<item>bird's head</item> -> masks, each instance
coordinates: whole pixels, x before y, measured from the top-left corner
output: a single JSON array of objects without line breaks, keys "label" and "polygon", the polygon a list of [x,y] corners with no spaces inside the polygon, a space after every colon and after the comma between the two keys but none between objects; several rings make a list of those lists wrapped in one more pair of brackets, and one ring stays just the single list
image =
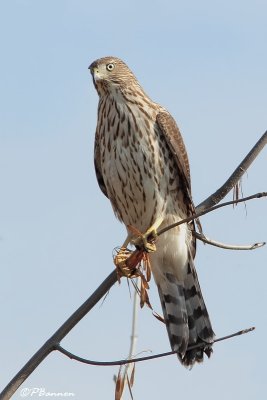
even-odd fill
[{"label": "bird's head", "polygon": [[101,58],[95,61],[88,67],[92,75],[94,84],[99,95],[105,94],[114,90],[122,89],[122,90],[131,84],[135,83],[138,84],[136,78],[126,64],[118,58],[109,56],[107,57]]}]

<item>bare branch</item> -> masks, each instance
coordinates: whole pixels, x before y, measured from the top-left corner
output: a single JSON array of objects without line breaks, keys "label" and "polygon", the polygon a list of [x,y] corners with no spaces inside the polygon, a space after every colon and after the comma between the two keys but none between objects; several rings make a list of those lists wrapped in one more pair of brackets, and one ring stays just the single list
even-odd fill
[{"label": "bare branch", "polygon": [[[56,348],[57,350],[71,359],[75,360],[82,363],[97,366],[118,366],[133,363],[145,361],[163,357],[169,356],[177,353],[177,351],[171,351],[148,356],[131,359],[120,360],[112,361],[96,361],[85,359],[81,357],[77,356],[58,345]],[[212,344],[222,341],[230,339],[234,337],[249,333],[254,330],[255,330],[255,326],[247,329],[241,330],[235,333],[219,338],[214,340]],[[205,343],[201,343],[188,347],[187,351],[189,350],[202,347],[206,345]]]},{"label": "bare branch", "polygon": [[264,147],[267,143],[267,131],[266,131],[251,150],[224,184],[215,192],[200,204],[199,204],[197,208],[197,212],[200,212],[204,210],[208,209],[219,203],[231,190],[238,182]]},{"label": "bare branch", "polygon": [[265,242],[255,243],[251,245],[233,245],[227,244],[210,239],[206,236],[195,231],[192,231],[192,235],[197,238],[197,239],[202,241],[207,244],[224,249],[231,250],[254,250],[264,246],[267,243]]},{"label": "bare branch", "polygon": [[[178,226],[184,223],[186,223],[196,219],[203,215],[204,215],[225,206],[236,204],[242,202],[248,201],[253,199],[265,197],[267,196],[267,192],[262,192],[244,198],[226,202],[223,203],[206,209],[196,213],[196,214],[172,224],[158,231],[157,234],[158,236],[173,228]],[[198,207],[196,207],[196,210],[198,210]]]},{"label": "bare branch", "polygon": [[[71,315],[68,319],[44,344],[32,357],[8,384],[0,394],[0,400],[9,400],[18,388],[50,353],[58,348],[58,344],[80,320],[84,317],[117,281],[117,274],[115,270],[111,272],[111,273],[88,299],[84,302],[82,306]],[[220,189],[210,196],[197,207],[196,208],[197,214],[189,218],[188,221],[196,218],[201,215],[203,215],[210,211],[202,212],[203,210],[207,210],[210,206],[218,203],[235,185],[254,160],[265,145],[267,141],[267,131],[264,134],[249,153],[231,176]],[[210,212],[220,207],[211,207]],[[256,197],[261,197],[267,194],[262,194]],[[255,196],[250,196],[247,200],[251,198],[255,198]],[[226,204],[220,206],[230,204],[230,201]],[[185,223],[186,219],[182,222]],[[240,201],[246,201],[244,199]],[[172,225],[169,229],[173,227]]]},{"label": "bare branch", "polygon": [[117,281],[117,275],[115,269],[102,283],[95,291],[64,323],[45,343],[32,357],[8,384],[0,395],[0,400],[6,400],[10,399],[17,389],[47,356],[56,349],[57,345],[70,331],[97,303]]}]

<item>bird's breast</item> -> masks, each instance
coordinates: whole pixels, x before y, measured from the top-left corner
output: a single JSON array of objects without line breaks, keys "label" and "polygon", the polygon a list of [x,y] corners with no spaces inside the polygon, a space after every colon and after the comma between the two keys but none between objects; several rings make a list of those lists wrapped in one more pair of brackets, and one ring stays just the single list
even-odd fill
[{"label": "bird's breast", "polygon": [[171,190],[170,181],[174,182],[168,163],[168,150],[165,142],[160,139],[160,133],[155,122],[154,110],[137,107],[125,107],[112,104],[102,111],[106,117],[102,119],[102,124],[98,126],[99,134],[101,165],[102,173],[106,188],[116,214],[125,224],[133,226],[140,231],[144,231],[153,224],[159,216],[164,216],[166,210],[169,191]]}]

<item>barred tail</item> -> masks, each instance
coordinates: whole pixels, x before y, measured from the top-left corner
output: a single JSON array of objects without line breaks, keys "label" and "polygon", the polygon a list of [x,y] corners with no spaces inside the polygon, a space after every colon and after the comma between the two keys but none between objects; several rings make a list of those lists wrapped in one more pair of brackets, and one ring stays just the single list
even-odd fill
[{"label": "barred tail", "polygon": [[[202,295],[197,275],[191,255],[189,255],[187,267],[187,271],[185,271],[185,277],[183,282],[179,281],[174,274],[167,272],[164,273],[164,279],[160,281],[158,288],[167,329],[171,346],[173,350],[177,351],[178,357],[182,364],[187,367],[192,367],[195,362],[202,362],[204,357],[204,352],[209,358],[212,352],[212,345],[214,338],[214,334],[206,307]],[[189,348],[199,344],[203,344],[203,346],[196,348]]]}]

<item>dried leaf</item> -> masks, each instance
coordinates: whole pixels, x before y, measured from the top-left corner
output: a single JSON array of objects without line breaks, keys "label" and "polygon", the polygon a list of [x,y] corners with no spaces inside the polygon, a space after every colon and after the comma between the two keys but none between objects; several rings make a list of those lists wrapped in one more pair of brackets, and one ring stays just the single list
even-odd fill
[{"label": "dried leaf", "polygon": [[135,363],[133,363],[133,366],[130,378],[130,387],[133,387],[135,374]]},{"label": "dried leaf", "polygon": [[161,322],[165,324],[165,321],[163,317],[157,313],[158,312],[153,311],[153,316],[159,320]]},{"label": "dried leaf", "polygon": [[122,379],[121,374],[121,368],[120,370],[117,379],[115,389],[115,400],[121,400],[122,395],[124,387],[124,383],[125,383],[124,379]]},{"label": "dried leaf", "polygon": [[142,309],[145,303],[151,310],[152,308],[152,307],[150,303],[148,294],[146,289],[142,288],[142,284],[141,282],[141,287],[140,304],[140,305]]},{"label": "dried leaf", "polygon": [[151,266],[149,258],[147,256],[146,265],[147,279],[148,283],[151,279]]},{"label": "dried leaf", "polygon": [[133,397],[133,396],[130,383],[129,380],[128,373],[127,376],[127,381],[128,387],[130,394],[132,400],[134,400]]},{"label": "dried leaf", "polygon": [[140,277],[141,279],[141,287],[144,289],[149,289],[149,285],[144,275],[142,273]]}]

